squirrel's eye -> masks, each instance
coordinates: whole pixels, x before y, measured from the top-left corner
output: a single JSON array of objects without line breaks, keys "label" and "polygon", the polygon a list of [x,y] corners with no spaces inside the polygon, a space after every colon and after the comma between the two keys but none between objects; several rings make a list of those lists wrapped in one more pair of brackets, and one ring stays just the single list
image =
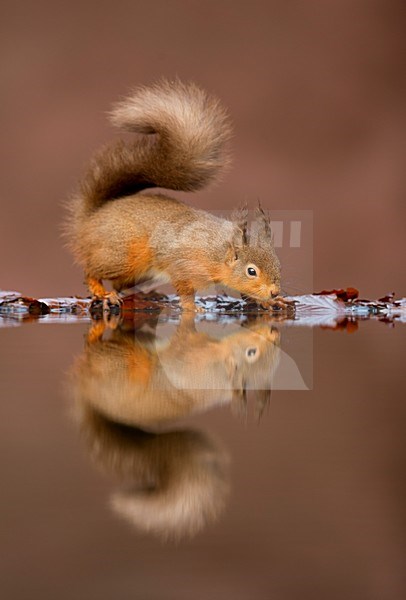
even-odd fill
[{"label": "squirrel's eye", "polygon": [[245,352],[246,358],[248,362],[254,362],[258,357],[258,348],[256,347],[248,347]]},{"label": "squirrel's eye", "polygon": [[248,276],[252,277],[256,277],[257,276],[257,272],[255,268],[251,266],[247,267],[247,272]]}]

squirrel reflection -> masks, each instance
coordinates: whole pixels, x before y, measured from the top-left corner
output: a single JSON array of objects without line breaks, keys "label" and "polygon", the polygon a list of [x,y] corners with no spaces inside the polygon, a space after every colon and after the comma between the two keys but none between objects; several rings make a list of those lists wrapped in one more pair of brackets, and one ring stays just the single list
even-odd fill
[{"label": "squirrel reflection", "polygon": [[71,382],[78,410],[79,421],[93,460],[106,471],[115,474],[125,484],[125,489],[114,493],[111,502],[113,510],[131,522],[135,527],[164,537],[177,538],[196,533],[217,517],[225,505],[228,492],[228,455],[218,442],[213,441],[206,433],[189,429],[163,430],[164,425],[197,411],[204,411],[213,406],[229,403],[238,413],[245,409],[247,389],[256,389],[257,412],[259,416],[267,401],[274,371],[279,360],[279,332],[264,321],[254,320],[219,339],[196,329],[193,316],[184,314],[176,331],[169,339],[159,339],[147,323],[137,328],[124,322],[107,336],[104,323],[96,323],[88,334],[84,351],[74,365]]},{"label": "squirrel reflection", "polygon": [[104,338],[105,326],[100,322],[90,331],[84,352],[76,364],[76,387],[81,400],[113,420],[142,427],[148,427],[220,404],[241,404],[248,389],[255,390],[255,400],[261,410],[267,401],[273,378],[279,359],[279,331],[270,326],[268,322],[258,319],[251,321],[219,339],[196,329],[193,316],[185,314],[175,332],[169,339],[159,339],[153,330],[141,328],[135,330],[126,323],[114,330],[109,338]]}]

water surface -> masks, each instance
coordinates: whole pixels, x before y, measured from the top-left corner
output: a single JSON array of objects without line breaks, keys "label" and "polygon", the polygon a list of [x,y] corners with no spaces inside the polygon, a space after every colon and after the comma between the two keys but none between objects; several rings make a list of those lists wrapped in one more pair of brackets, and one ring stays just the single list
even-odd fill
[{"label": "water surface", "polygon": [[405,427],[404,325],[365,320],[346,330],[299,327],[269,318],[199,320],[139,315],[113,331],[86,320],[53,324],[39,321],[1,329],[1,492],[2,597],[8,599],[43,598],[102,600],[134,598],[202,599],[335,598],[399,599],[404,597],[405,505]]}]

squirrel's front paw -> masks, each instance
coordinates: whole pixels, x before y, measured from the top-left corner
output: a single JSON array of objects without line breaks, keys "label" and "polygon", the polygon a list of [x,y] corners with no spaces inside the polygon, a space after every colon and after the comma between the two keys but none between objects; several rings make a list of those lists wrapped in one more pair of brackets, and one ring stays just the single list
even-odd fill
[{"label": "squirrel's front paw", "polygon": [[277,311],[290,312],[294,311],[295,307],[295,302],[284,298],[281,296],[277,296],[271,299],[262,305],[267,308],[273,311]]}]

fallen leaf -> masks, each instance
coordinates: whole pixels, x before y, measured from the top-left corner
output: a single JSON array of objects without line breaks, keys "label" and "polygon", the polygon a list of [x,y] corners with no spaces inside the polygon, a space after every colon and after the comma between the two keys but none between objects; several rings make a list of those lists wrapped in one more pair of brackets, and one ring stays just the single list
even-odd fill
[{"label": "fallen leaf", "polygon": [[324,290],[320,292],[315,292],[314,295],[330,295],[335,294],[337,297],[345,302],[356,299],[359,295],[359,291],[355,288],[349,287],[345,289],[339,288],[341,289]]}]

